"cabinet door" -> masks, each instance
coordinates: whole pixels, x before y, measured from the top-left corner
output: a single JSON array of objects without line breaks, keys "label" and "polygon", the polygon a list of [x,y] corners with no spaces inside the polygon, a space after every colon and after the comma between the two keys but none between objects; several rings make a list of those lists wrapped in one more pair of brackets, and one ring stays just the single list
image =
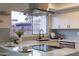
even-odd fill
[{"label": "cabinet door", "polygon": [[61,23],[58,17],[59,16],[54,16],[56,17],[52,17],[52,29],[59,29],[61,27],[60,24]]},{"label": "cabinet door", "polygon": [[55,29],[66,29],[67,28],[68,20],[61,15],[57,16],[54,16],[52,20],[52,28]]},{"label": "cabinet door", "polygon": [[55,16],[54,16],[52,20],[53,20],[53,23],[52,24],[54,25],[51,27],[57,29],[55,28],[59,29],[78,29],[79,27],[79,12],[71,12],[73,13],[68,13],[62,14]]},{"label": "cabinet door", "polygon": [[69,16],[70,21],[69,22],[71,26],[71,28],[76,29],[78,29],[79,27],[79,12],[72,12],[74,13],[70,13]]},{"label": "cabinet door", "polygon": [[61,24],[60,22],[61,28],[62,29],[67,29],[68,27],[68,23],[69,23],[67,18],[65,17],[63,16],[65,15],[59,15],[59,17]]},{"label": "cabinet door", "polygon": [[70,25],[70,28],[73,29],[78,29],[79,27],[79,12],[73,12],[71,13],[67,13],[63,15],[64,19],[68,20],[67,21],[67,25]]}]

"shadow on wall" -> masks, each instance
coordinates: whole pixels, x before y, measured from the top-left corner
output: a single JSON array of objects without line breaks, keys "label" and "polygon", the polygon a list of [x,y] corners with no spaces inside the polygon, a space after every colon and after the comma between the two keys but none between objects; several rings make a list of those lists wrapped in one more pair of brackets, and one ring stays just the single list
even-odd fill
[{"label": "shadow on wall", "polygon": [[10,33],[10,29],[8,28],[0,28],[0,43],[9,41]]}]

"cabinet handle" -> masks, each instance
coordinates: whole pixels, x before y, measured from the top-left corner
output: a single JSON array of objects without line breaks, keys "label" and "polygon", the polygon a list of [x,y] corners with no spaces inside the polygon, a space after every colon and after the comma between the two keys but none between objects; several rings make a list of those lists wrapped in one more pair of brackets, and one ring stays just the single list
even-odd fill
[{"label": "cabinet handle", "polygon": [[58,25],[58,28],[60,28],[60,25]]},{"label": "cabinet handle", "polygon": [[67,28],[70,28],[70,25],[67,25]]}]

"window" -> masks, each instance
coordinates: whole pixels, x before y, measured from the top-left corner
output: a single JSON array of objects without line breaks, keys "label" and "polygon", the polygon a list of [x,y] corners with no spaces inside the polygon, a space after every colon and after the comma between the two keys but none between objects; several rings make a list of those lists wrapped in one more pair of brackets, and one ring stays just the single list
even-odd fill
[{"label": "window", "polygon": [[13,11],[11,13],[11,26],[12,24],[11,29],[11,33],[12,35],[15,31],[15,30],[19,29],[23,27],[25,31],[24,34],[26,35],[39,34],[40,29],[42,29],[44,34],[47,34],[47,14],[35,15],[37,16],[34,15],[30,16],[32,15],[27,16],[29,15],[25,15],[21,12]]},{"label": "window", "polygon": [[33,16],[33,34],[39,34],[40,29],[42,29],[44,34],[47,34],[47,15],[45,14],[41,14],[43,15]]}]

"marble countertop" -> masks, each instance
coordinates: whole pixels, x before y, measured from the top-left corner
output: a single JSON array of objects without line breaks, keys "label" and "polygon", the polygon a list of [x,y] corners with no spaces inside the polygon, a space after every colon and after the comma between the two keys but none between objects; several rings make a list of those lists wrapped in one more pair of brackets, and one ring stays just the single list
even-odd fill
[{"label": "marble countertop", "polygon": [[57,41],[62,41],[73,42],[78,42],[79,44],[79,39],[61,39],[63,40],[59,40]]},{"label": "marble countertop", "polygon": [[[30,53],[24,53],[20,52],[20,47],[22,46],[17,45],[12,47],[10,46],[4,46],[6,45],[2,43],[1,45],[0,43],[0,48],[1,48],[5,50],[6,50],[6,52],[2,52],[3,55],[3,53],[6,54],[8,56],[30,56],[32,54]],[[0,53],[1,55],[1,51]],[[2,49],[0,49],[0,50],[1,50]]]},{"label": "marble countertop", "polygon": [[5,44],[0,44],[0,48],[1,47],[9,51],[8,57],[9,56],[63,56],[71,54],[77,52],[79,52],[79,49],[65,48],[60,49],[56,49],[46,52],[36,50],[32,49],[31,48],[32,53],[21,53],[17,51],[18,46],[28,46],[32,45],[43,44],[43,43],[49,45],[56,45],[57,44],[56,41],[52,40],[48,41],[41,42],[35,41],[25,41],[20,44],[15,46],[16,47],[7,47],[3,45]]}]

